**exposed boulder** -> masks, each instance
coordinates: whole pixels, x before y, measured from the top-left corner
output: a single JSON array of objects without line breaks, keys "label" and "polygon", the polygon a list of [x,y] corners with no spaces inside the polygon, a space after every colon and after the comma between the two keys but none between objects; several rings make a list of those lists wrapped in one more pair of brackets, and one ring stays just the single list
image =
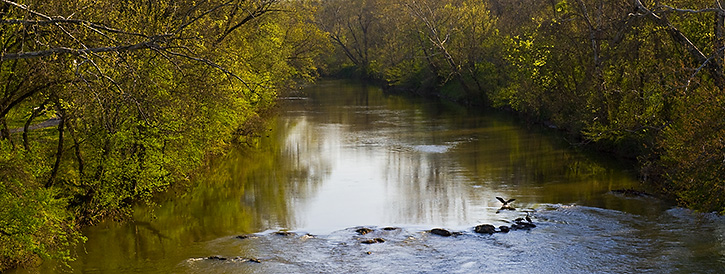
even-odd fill
[{"label": "exposed boulder", "polygon": [[226,261],[227,259],[227,258],[217,255],[212,255],[214,256],[210,256],[205,259],[211,260]]},{"label": "exposed boulder", "polygon": [[295,233],[287,231],[278,231],[274,233],[274,235],[285,236],[291,236],[295,235]]},{"label": "exposed boulder", "polygon": [[453,233],[445,229],[439,228],[435,228],[430,230],[430,233],[441,236],[447,237],[453,235]]},{"label": "exposed boulder", "polygon": [[202,259],[208,260],[219,261],[240,262],[244,262],[261,263],[261,260],[254,258],[246,258],[240,257],[228,258],[218,255],[215,255],[207,257]]},{"label": "exposed boulder", "polygon": [[480,224],[482,225],[477,225],[474,229],[475,232],[481,234],[492,234],[496,232],[495,226],[488,224]]},{"label": "exposed boulder", "polygon": [[254,258],[238,258],[242,261],[247,262],[257,263],[261,263],[261,260]]},{"label": "exposed boulder", "polygon": [[384,243],[385,241],[384,239],[380,238],[372,238],[374,239],[369,239],[361,241],[361,243],[365,244],[369,244]]},{"label": "exposed boulder", "polygon": [[373,232],[373,230],[369,228],[364,228],[364,227],[362,228],[358,228],[356,231],[357,233],[361,235],[365,235],[369,233]]},{"label": "exposed boulder", "polygon": [[518,218],[514,220],[514,224],[511,225],[511,228],[514,229],[528,229],[535,228],[536,226],[527,215],[526,219],[522,218]]}]

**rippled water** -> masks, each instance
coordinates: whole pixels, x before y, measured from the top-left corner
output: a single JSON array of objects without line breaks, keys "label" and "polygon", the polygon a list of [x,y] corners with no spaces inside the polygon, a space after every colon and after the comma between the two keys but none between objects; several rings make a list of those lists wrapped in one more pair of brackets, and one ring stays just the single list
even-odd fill
[{"label": "rippled water", "polygon": [[[360,235],[352,228],[317,236],[302,234],[283,236],[268,232],[256,234],[244,240],[232,237],[221,238],[208,243],[230,259],[224,261],[205,258],[191,258],[178,265],[174,270],[180,272],[236,273],[491,273],[666,273],[674,272],[722,273],[723,260],[709,262],[701,259],[722,257],[716,249],[697,251],[704,240],[695,240],[701,237],[711,238],[720,224],[700,226],[689,235],[682,234],[681,224],[693,221],[691,213],[676,209],[666,211],[659,220],[642,220],[640,216],[612,210],[581,206],[542,205],[534,220],[538,225],[536,229],[489,235],[480,235],[468,230],[457,236],[443,237],[413,228],[405,228],[389,231],[379,228],[370,234]],[[383,238],[386,242],[375,244],[362,244],[363,239]],[[261,263],[250,262],[243,258],[257,258]],[[661,220],[678,224],[660,224]],[[655,230],[656,235],[648,235]]]},{"label": "rippled water", "polygon": [[[517,122],[504,114],[473,111],[442,103],[387,95],[377,88],[340,81],[325,81],[281,102],[281,114],[273,121],[269,135],[253,143],[253,148],[238,150],[218,159],[185,190],[174,191],[159,201],[159,207],[138,207],[135,222],[122,224],[110,222],[84,230],[89,242],[78,248],[78,261],[71,263],[72,271],[89,273],[512,273],[725,273],[725,219],[713,215],[692,213],[651,197],[633,197],[614,193],[610,190],[633,188],[645,191],[625,164],[575,150],[558,133]],[[479,224],[506,225],[529,214],[537,228],[485,235],[475,234],[472,228]],[[496,196],[515,199],[516,210],[500,210]],[[459,234],[447,238],[429,233],[430,228],[444,228]],[[69,270],[50,263],[43,265],[42,272]],[[363,236],[355,231],[362,226],[375,230]],[[366,245],[363,241],[378,238],[385,241]],[[290,235],[278,235],[280,231],[291,231]]]}]

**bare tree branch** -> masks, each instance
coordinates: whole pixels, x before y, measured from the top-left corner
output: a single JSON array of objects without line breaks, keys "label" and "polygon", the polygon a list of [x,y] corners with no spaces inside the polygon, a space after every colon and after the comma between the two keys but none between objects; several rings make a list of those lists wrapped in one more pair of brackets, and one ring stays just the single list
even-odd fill
[{"label": "bare tree branch", "polygon": [[232,26],[227,28],[221,36],[217,39],[215,43],[220,43],[230,34],[243,25],[250,21],[259,17],[268,12],[281,11],[281,10],[272,9],[271,6],[281,0],[264,0],[257,6],[251,10],[247,10],[247,16],[243,18],[240,22]]},{"label": "bare tree branch", "polygon": [[681,13],[705,13],[714,12],[718,13],[721,12],[725,12],[722,8],[718,7],[719,8],[709,8],[696,10],[690,9],[682,9],[676,8],[669,6],[660,4],[659,6],[664,10],[655,12],[656,13],[674,12]]},{"label": "bare tree branch", "polygon": [[[68,24],[79,25],[87,27],[95,31],[100,34],[100,30],[107,31],[111,33],[122,34],[142,37],[146,37],[148,36],[139,33],[129,32],[116,29],[100,24],[91,22],[86,20],[73,19],[53,18],[43,20],[32,20],[12,19],[0,20],[0,25],[47,25]],[[103,34],[104,36],[107,34]]]},{"label": "bare tree branch", "polygon": [[[199,1],[187,11],[185,18],[178,26],[171,28],[172,32],[159,34],[151,36],[139,33],[117,29],[106,25],[85,20],[66,18],[59,16],[50,16],[32,9],[28,6],[9,0],[0,0],[0,2],[25,12],[32,18],[12,18],[0,20],[0,25],[14,25],[35,26],[50,25],[55,27],[76,45],[44,46],[48,48],[31,51],[20,51],[16,52],[6,51],[0,52],[0,62],[11,60],[38,58],[57,55],[65,55],[78,56],[91,64],[100,73],[96,77],[109,81],[121,91],[120,87],[100,70],[93,60],[97,58],[104,58],[100,54],[113,52],[120,53],[141,50],[151,50],[171,61],[177,68],[181,68],[171,57],[179,57],[201,63],[213,67],[242,82],[245,87],[254,93],[254,88],[236,74],[208,59],[199,57],[190,50],[191,54],[174,51],[173,49],[178,48],[189,49],[179,42],[188,38],[181,37],[185,30],[197,22],[213,13],[233,6],[238,7],[243,4],[250,3],[249,9],[245,10],[246,14],[240,21],[234,22],[234,17],[228,20],[234,24],[224,29],[220,36],[216,38],[216,43],[220,42],[226,37],[243,25],[268,12],[280,10],[274,9],[274,4],[281,0],[259,0],[255,1],[239,0],[224,0],[212,4],[208,1]],[[68,31],[70,26],[86,29],[109,40],[113,43],[107,46],[102,45],[90,46],[87,41],[76,38],[73,32]],[[143,40],[123,43],[119,42],[123,36],[130,37],[143,38]],[[199,10],[206,6],[205,10]]]},{"label": "bare tree branch", "polygon": [[247,82],[242,79],[242,78],[223,67],[207,59],[191,56],[171,51],[167,50],[164,51],[168,53],[169,54],[175,56],[181,57],[195,61],[203,63],[207,65],[215,68],[218,69],[226,74],[235,78],[244,84],[246,88],[250,90],[253,94],[257,92],[249,86]]},{"label": "bare tree branch", "polygon": [[32,10],[26,6],[21,4],[16,3],[12,1],[4,0],[0,0],[0,1],[5,3],[16,7],[26,11],[33,15],[41,17],[47,20],[52,20],[52,17],[48,16],[38,12]]},{"label": "bare tree branch", "polygon": [[[232,1],[233,3],[233,0],[229,0],[219,5],[215,6],[203,13],[195,17],[191,20],[179,26],[174,32],[175,34],[179,34],[181,32],[186,28],[195,22],[211,13],[212,12],[223,7],[228,6],[229,6]],[[195,8],[199,6],[205,2],[206,1],[203,1],[197,5],[191,9],[190,8],[190,12]]]},{"label": "bare tree branch", "polygon": [[691,82],[702,69],[709,65],[710,62],[717,57],[719,53],[725,51],[725,47],[719,49],[700,65],[690,77],[687,81],[687,83],[684,90],[688,90],[690,86]]},{"label": "bare tree branch", "polygon": [[26,99],[32,96],[38,92],[46,88],[55,84],[59,84],[56,82],[51,82],[41,85],[37,86],[23,94],[22,95],[11,102],[1,110],[0,111],[0,117],[5,117],[12,108],[19,104]]},{"label": "bare tree branch", "polygon": [[[706,56],[692,41],[673,25],[664,17],[658,15],[657,12],[651,10],[644,6],[640,0],[634,0],[635,6],[640,14],[645,15],[652,19],[657,24],[664,28],[668,32],[675,42],[685,47],[695,60],[699,63],[706,65],[711,75],[715,81],[715,84],[721,88],[725,88],[725,75],[723,75],[723,70],[721,65],[716,62],[710,62],[710,57]],[[721,9],[715,9],[719,11]]]},{"label": "bare tree branch", "polygon": [[79,56],[93,53],[116,52],[132,51],[142,49],[159,48],[158,43],[171,36],[170,34],[164,34],[150,37],[147,41],[130,45],[111,47],[88,48],[82,49],[76,49],[64,47],[60,47],[46,50],[30,52],[10,53],[5,53],[0,56],[0,61],[19,59],[36,58],[59,54],[67,54]]}]

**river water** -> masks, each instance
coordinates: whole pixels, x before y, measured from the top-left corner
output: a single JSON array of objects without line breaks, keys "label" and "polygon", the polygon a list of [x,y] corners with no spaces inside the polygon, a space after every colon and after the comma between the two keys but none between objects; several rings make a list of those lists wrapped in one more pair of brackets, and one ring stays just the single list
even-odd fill
[{"label": "river water", "polygon": [[[324,81],[293,96],[280,99],[281,113],[271,122],[270,131],[250,143],[251,148],[239,149],[215,160],[186,189],[174,191],[159,200],[158,206],[137,208],[134,223],[109,222],[83,230],[89,240],[76,250],[78,259],[70,264],[71,270],[50,262],[43,265],[40,272],[117,273],[692,273],[725,273],[725,219],[714,215],[693,213],[673,206],[654,197],[617,194],[611,190],[631,188],[646,191],[627,164],[576,150],[555,131],[521,123],[506,114],[467,110],[450,104],[385,94],[380,88],[341,81]],[[512,225],[512,220],[529,215],[536,228],[489,235],[472,231],[477,224]],[[516,199],[512,204],[517,210],[501,210],[497,196]],[[443,228],[457,233],[449,238],[429,233],[431,228]],[[363,235],[355,231],[364,226],[373,232]],[[367,245],[363,241],[378,238],[384,240]]]}]

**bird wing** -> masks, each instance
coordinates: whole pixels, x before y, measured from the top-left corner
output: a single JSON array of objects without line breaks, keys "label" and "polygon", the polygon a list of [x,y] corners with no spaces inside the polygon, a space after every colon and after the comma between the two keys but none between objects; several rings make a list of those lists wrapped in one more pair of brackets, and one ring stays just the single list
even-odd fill
[{"label": "bird wing", "polygon": [[510,199],[504,203],[510,203],[516,200],[514,199]]},{"label": "bird wing", "polygon": [[504,199],[500,197],[496,197],[496,199],[500,201],[502,203],[506,204],[507,203]]}]

